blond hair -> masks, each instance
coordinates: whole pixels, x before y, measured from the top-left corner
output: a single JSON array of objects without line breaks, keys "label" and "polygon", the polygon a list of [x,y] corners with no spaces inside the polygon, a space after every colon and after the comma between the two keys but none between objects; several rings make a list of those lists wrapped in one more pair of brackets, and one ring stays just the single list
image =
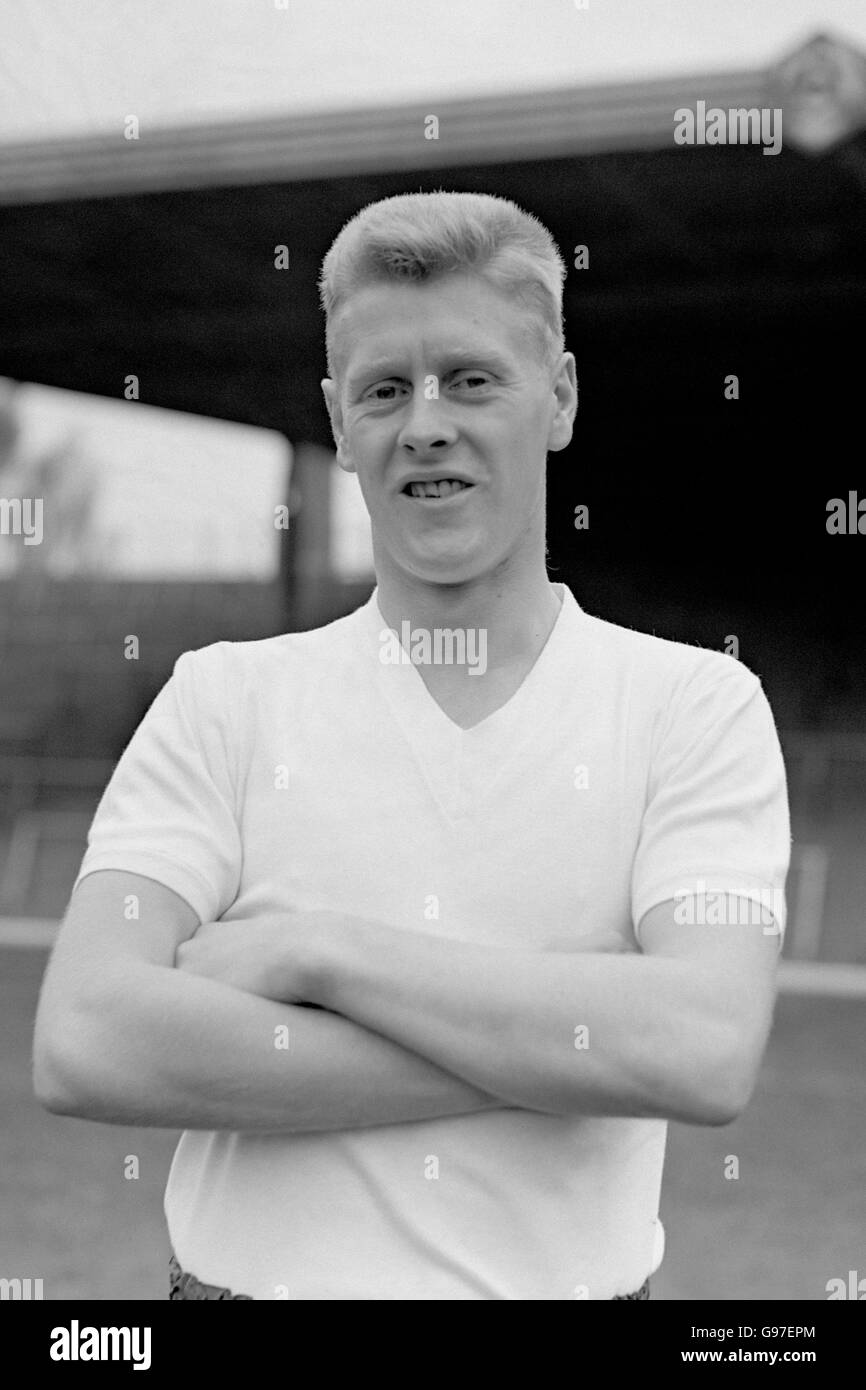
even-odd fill
[{"label": "blond hair", "polygon": [[553,366],[564,349],[562,303],[565,265],[551,234],[538,219],[505,198],[486,194],[440,191],[393,196],[366,206],[343,227],[324,258],[319,283],[320,300],[326,316],[326,347],[329,376],[334,377],[335,362],[333,324],[336,312],[355,290],[378,281],[422,281],[454,271],[475,271],[497,288],[521,300],[531,315],[531,324],[545,365]]}]

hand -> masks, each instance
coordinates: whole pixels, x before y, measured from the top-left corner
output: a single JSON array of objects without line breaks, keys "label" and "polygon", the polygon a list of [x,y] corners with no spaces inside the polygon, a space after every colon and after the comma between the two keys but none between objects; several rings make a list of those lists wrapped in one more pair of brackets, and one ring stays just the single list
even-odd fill
[{"label": "hand", "polygon": [[306,914],[265,914],[254,918],[225,920],[201,924],[192,937],[178,947],[175,959],[176,968],[261,997],[288,1003],[306,1003],[305,959],[313,953],[304,950],[302,934],[309,939],[309,932],[302,932]]},{"label": "hand", "polygon": [[175,967],[264,998],[311,1007],[326,1007],[323,995],[328,966],[348,956],[348,946],[356,944],[360,931],[377,929],[379,924],[334,911],[310,909],[204,923],[176,952]]}]

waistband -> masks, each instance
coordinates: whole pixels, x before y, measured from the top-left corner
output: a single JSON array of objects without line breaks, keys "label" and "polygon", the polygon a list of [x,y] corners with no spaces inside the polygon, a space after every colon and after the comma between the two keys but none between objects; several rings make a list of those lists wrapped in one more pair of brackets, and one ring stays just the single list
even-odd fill
[{"label": "waistband", "polygon": [[[227,1301],[243,1300],[254,1301],[250,1295],[232,1293],[228,1288],[203,1283],[190,1273],[183,1271],[176,1258],[173,1254],[169,1262],[169,1271],[170,1285],[169,1300],[208,1301],[212,1300]],[[650,1300],[650,1282],[648,1278],[638,1291],[622,1295],[614,1295],[612,1301],[621,1301]]]}]

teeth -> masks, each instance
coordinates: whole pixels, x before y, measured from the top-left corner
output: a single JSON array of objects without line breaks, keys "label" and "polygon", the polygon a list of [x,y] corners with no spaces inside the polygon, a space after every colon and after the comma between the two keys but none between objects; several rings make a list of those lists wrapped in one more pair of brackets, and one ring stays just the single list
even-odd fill
[{"label": "teeth", "polygon": [[410,484],[410,493],[413,498],[442,498],[450,496],[452,493],[466,488],[468,484],[452,479],[439,482],[414,482]]}]

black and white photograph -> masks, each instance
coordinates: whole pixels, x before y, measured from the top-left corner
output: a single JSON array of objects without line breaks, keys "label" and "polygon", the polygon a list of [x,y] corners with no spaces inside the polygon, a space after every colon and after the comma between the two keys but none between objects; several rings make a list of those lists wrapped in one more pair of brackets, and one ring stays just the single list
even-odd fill
[{"label": "black and white photograph", "polygon": [[[623,1366],[726,1362],[832,1364],[826,1317],[786,1304],[866,1301],[866,496],[861,413],[866,264],[866,10],[855,0],[537,0],[6,0],[0,21],[0,1292],[27,1366],[113,1361],[156,1374],[197,1365],[184,1314],[162,1315],[164,1301],[644,1301],[654,1310],[593,1315],[589,1344],[624,1344]],[[27,1333],[35,1303],[58,1305]],[[219,1314],[219,1337],[248,1336]]]}]

